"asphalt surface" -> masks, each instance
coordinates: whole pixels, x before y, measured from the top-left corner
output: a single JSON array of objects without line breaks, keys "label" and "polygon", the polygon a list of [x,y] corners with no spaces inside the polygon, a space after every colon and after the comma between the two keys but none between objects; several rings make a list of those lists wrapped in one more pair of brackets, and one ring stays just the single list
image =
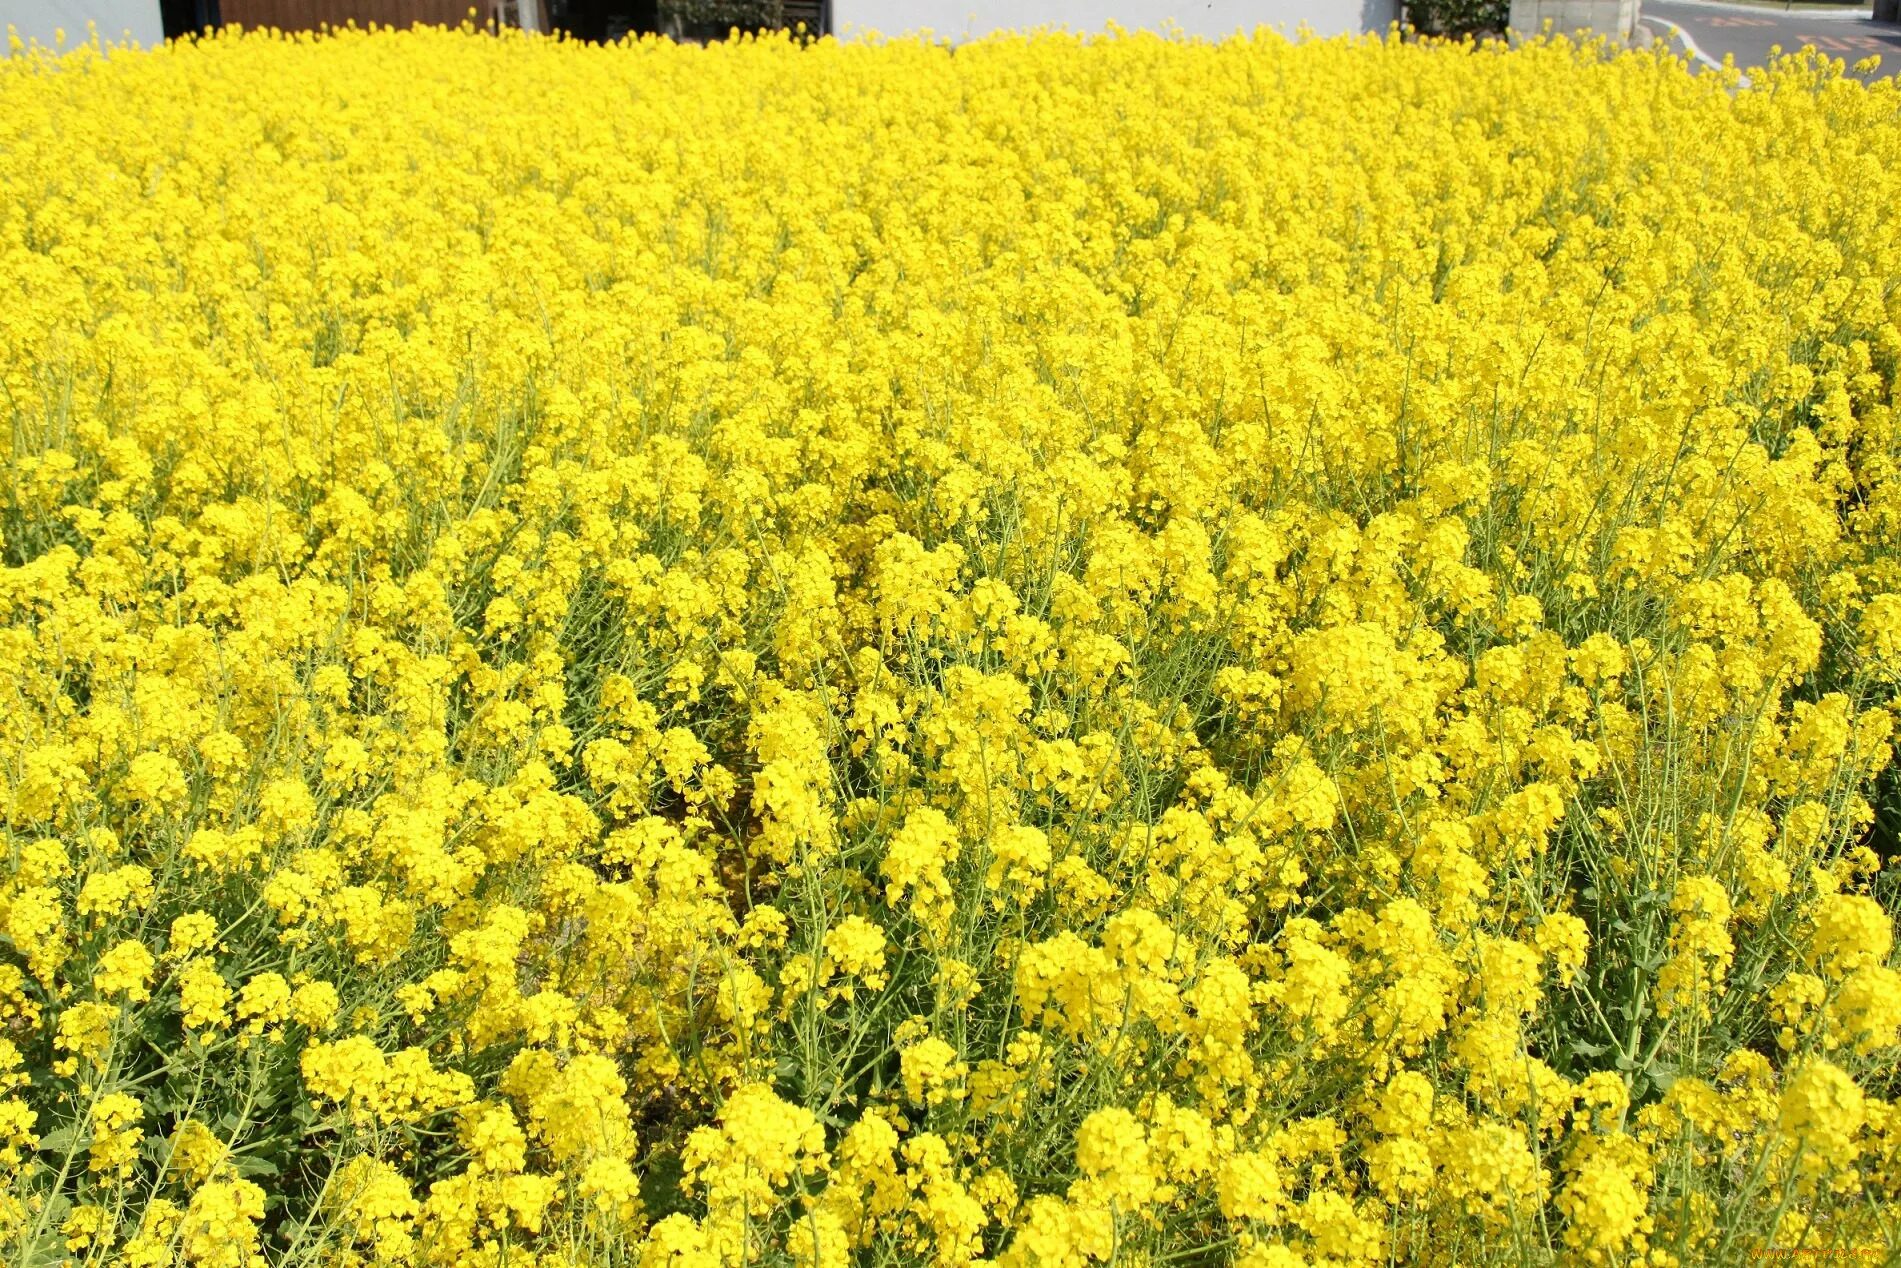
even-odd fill
[{"label": "asphalt surface", "polygon": [[1773,46],[1789,52],[1808,44],[1845,63],[1851,74],[1857,61],[1879,54],[1882,64],[1869,77],[1885,77],[1901,71],[1901,25],[1873,22],[1865,8],[1858,14],[1804,14],[1799,6],[1793,11],[1684,0],[1642,0],[1640,20],[1660,40],[1672,41],[1672,47],[1697,59],[1720,63],[1726,54],[1733,54],[1736,64],[1746,70],[1766,64]]}]

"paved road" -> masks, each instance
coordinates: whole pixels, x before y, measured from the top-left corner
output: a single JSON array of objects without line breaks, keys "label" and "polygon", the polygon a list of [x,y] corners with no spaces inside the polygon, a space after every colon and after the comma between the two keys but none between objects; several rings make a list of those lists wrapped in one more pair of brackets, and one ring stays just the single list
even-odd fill
[{"label": "paved road", "polygon": [[[1726,53],[1734,55],[1737,64],[1746,69],[1766,63],[1772,45],[1788,51],[1810,44],[1853,67],[1858,61],[1875,53],[1882,57],[1876,76],[1885,76],[1901,71],[1901,25],[1875,22],[1866,16],[1821,15],[1687,0],[1641,0],[1641,19],[1659,39],[1669,39],[1679,51],[1699,52],[1719,64]],[[1687,33],[1695,48],[1685,48],[1679,32]]]}]

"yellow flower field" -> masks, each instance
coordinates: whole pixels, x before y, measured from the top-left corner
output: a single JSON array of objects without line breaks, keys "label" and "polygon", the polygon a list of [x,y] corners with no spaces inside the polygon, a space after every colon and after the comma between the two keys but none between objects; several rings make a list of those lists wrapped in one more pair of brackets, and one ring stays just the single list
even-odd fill
[{"label": "yellow flower field", "polygon": [[1737,1265],[1773,1248],[1883,1259],[1901,1238],[1896,692],[1901,679],[1901,90],[1794,59],[1742,86],[1659,55],[1256,37],[1215,46],[1140,36],[612,46],[423,31],[221,38],[159,50],[15,56],[0,76],[0,1240],[8,1264],[1058,1266]]}]

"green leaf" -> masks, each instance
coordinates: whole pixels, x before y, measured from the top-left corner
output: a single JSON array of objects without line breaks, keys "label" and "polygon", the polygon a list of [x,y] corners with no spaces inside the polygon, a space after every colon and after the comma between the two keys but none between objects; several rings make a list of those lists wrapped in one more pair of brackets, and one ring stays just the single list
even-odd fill
[{"label": "green leaf", "polygon": [[266,1158],[255,1156],[246,1156],[235,1159],[234,1168],[240,1177],[251,1178],[260,1176],[275,1177],[282,1173],[278,1165]]},{"label": "green leaf", "polygon": [[58,1154],[69,1154],[81,1139],[77,1126],[69,1125],[42,1136],[39,1147],[42,1152]]}]

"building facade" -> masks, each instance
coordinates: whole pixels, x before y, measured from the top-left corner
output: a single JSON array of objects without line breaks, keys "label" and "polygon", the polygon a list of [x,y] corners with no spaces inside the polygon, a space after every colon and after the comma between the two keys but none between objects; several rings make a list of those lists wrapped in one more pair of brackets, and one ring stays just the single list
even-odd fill
[{"label": "building facade", "polygon": [[924,31],[958,43],[998,31],[1050,26],[1095,33],[1113,21],[1129,29],[1175,27],[1192,36],[1216,39],[1265,25],[1293,34],[1304,25],[1320,36],[1382,30],[1398,18],[1400,0],[10,0],[0,10],[25,40],[51,46],[62,29],[69,45],[86,40],[89,19],[106,42],[131,39],[143,45],[228,24],[296,30],[353,22],[359,25],[460,24],[474,7],[480,21],[538,31],[563,30],[580,39],[602,41],[653,31],[685,39],[716,38],[731,27],[730,14],[746,15],[742,27],[783,26],[850,39],[875,32],[890,36]]},{"label": "building facade", "polygon": [[1281,29],[1291,37],[1303,24],[1320,36],[1383,30],[1399,17],[1399,0],[832,0],[833,31],[844,37],[871,30],[890,35],[927,29],[944,38],[961,41],[997,31],[1049,25],[1097,32],[1112,20],[1127,28],[1159,29],[1171,22],[1191,36],[1217,39],[1264,25]]}]

